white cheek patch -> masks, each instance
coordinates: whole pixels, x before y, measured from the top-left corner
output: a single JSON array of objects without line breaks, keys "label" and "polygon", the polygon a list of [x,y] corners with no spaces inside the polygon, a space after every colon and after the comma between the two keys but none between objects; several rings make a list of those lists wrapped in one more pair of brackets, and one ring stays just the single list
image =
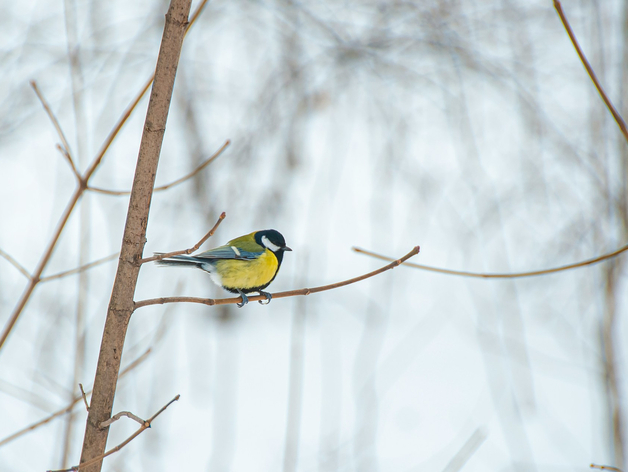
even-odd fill
[{"label": "white cheek patch", "polygon": [[230,246],[230,247],[234,252],[237,256],[241,256],[241,254],[238,248],[234,246]]},{"label": "white cheek patch", "polygon": [[274,244],[265,236],[263,236],[261,240],[264,246],[274,252],[276,252],[281,249],[280,248],[280,247]]}]

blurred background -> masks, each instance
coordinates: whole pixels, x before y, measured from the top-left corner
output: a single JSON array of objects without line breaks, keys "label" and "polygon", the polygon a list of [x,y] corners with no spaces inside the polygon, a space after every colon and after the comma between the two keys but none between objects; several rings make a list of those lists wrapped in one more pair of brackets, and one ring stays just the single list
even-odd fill
[{"label": "blurred background", "polygon": [[[397,258],[420,245],[416,263],[475,272],[516,272],[554,267],[601,255],[627,244],[627,145],[576,56],[551,1],[320,1],[210,1],[184,42],[156,184],[167,184],[191,171],[230,139],[232,143],[215,162],[186,182],[153,196],[145,253],[173,251],[194,245],[225,210],[227,217],[205,249],[254,230],[272,228],[281,231],[294,251],[287,254],[271,292],[327,284],[355,276],[386,264],[350,250],[354,245]],[[320,294],[276,300],[269,305],[207,307],[188,304],[146,307],[133,313],[121,366],[131,368],[120,378],[114,408],[148,418],[178,393],[182,396],[146,432],[104,462],[103,470],[198,471],[586,471],[590,462],[625,467],[627,305],[626,255],[599,264],[541,277],[501,280],[450,276],[401,267],[358,284]],[[60,139],[28,81],[35,80],[62,127],[80,169],[85,170],[120,116],[155,68],[167,1],[0,1],[0,249],[32,274],[77,184],[70,168],[55,146]],[[74,402],[80,383],[91,389],[116,263],[115,258],[88,271],[40,283],[0,353],[0,441]],[[564,10],[606,91],[625,117],[628,80],[628,4],[621,1],[563,1]],[[74,211],[43,275],[53,275],[118,252],[129,198],[89,191]],[[43,470],[78,464],[87,414],[81,401],[69,413],[0,446],[0,471]],[[130,190],[147,103],[144,98],[112,145],[90,184],[114,191]],[[141,271],[135,300],[164,296],[228,297],[200,271],[146,265]],[[4,327],[29,280],[5,258],[0,258],[0,325]],[[114,447],[139,427],[125,417],[111,427],[108,446]]]}]

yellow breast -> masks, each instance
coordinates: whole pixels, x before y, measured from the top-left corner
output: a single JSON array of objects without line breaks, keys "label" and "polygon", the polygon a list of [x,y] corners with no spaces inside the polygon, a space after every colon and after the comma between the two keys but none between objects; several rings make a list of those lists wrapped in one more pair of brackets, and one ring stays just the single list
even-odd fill
[{"label": "yellow breast", "polygon": [[266,249],[264,253],[256,259],[248,261],[240,260],[222,260],[216,262],[216,270],[221,278],[221,285],[228,289],[239,289],[245,292],[248,290],[253,291],[266,287],[274,278],[278,269],[278,262],[276,257],[270,250]]}]

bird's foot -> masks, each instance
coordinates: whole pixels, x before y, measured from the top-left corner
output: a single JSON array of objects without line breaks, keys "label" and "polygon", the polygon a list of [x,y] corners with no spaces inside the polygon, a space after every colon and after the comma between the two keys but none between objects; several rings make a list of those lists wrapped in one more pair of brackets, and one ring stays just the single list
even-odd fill
[{"label": "bird's foot", "polygon": [[258,300],[259,303],[263,305],[265,305],[269,304],[272,299],[272,294],[263,291],[259,291],[259,294],[264,296],[266,297],[266,301],[265,302],[262,300]]},{"label": "bird's foot", "polygon": [[242,299],[242,301],[241,303],[237,303],[237,306],[241,308],[249,302],[247,295],[243,292],[239,290],[238,291],[238,292]]}]

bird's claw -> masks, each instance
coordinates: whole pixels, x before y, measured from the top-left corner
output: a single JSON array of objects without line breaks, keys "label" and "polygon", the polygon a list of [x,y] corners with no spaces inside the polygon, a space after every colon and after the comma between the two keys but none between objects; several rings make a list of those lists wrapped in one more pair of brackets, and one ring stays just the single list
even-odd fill
[{"label": "bird's claw", "polygon": [[241,308],[249,302],[247,295],[243,292],[238,290],[239,293],[242,299],[242,302],[237,304],[238,307]]},{"label": "bird's claw", "polygon": [[269,304],[272,299],[272,294],[271,294],[267,292],[259,291],[260,295],[262,295],[266,297],[266,301],[265,302],[262,300],[258,300],[258,301],[261,305],[265,305]]}]

